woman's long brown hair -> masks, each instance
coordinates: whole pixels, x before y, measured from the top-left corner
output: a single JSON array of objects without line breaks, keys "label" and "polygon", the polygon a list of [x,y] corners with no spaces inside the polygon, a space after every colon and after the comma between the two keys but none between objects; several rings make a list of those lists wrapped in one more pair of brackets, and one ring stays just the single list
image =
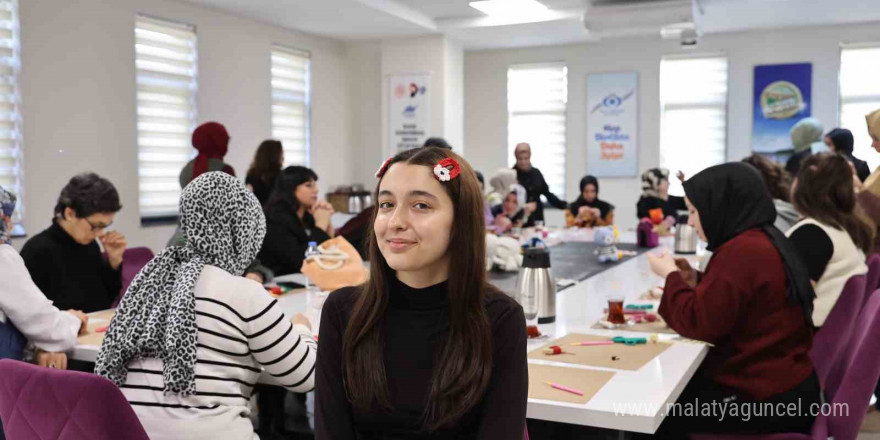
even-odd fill
[{"label": "woman's long brown hair", "polygon": [[[492,347],[491,330],[484,304],[485,291],[494,289],[486,282],[485,265],[485,221],[483,215],[483,200],[478,179],[469,164],[450,150],[431,147],[405,151],[395,156],[388,166],[398,162],[427,167],[430,173],[436,163],[446,158],[453,158],[461,165],[461,174],[456,178],[442,183],[453,203],[454,217],[447,254],[454,253],[454,258],[450,258],[448,282],[450,329],[442,353],[436,353],[429,400],[424,413],[423,428],[430,431],[452,426],[481,401],[492,373]],[[379,250],[377,239],[371,225],[369,236],[370,280],[359,287],[359,294],[343,337],[343,366],[347,396],[354,407],[365,412],[374,412],[377,408],[387,411],[392,409],[389,399],[383,348],[384,316],[389,300],[387,290],[389,277],[396,276]],[[374,208],[372,225],[378,211]],[[377,201],[380,179],[375,195]]]},{"label": "woman's long brown hair", "polygon": [[283,149],[281,141],[271,139],[263,141],[258,148],[255,157],[248,170],[247,176],[259,178],[265,183],[270,184],[280,172],[282,168],[281,155]]},{"label": "woman's long brown hair", "polygon": [[846,231],[858,248],[868,255],[872,246],[872,235],[870,227],[859,219],[854,212],[856,201],[852,171],[846,158],[839,154],[823,153],[810,156],[802,162],[792,197],[792,203],[800,214],[835,228]]},{"label": "woman's long brown hair", "polygon": [[765,184],[772,198],[790,202],[790,197],[792,180],[792,176],[781,166],[774,163],[766,157],[756,153],[742,160],[742,161],[751,165],[759,171],[764,179]]}]

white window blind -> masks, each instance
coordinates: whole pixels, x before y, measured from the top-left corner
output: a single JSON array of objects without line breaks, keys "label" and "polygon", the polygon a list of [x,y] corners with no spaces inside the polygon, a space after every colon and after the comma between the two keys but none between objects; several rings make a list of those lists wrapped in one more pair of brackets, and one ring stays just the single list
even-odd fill
[{"label": "white window blind", "polygon": [[23,196],[24,194],[22,132],[20,106],[20,94],[18,81],[20,69],[20,49],[18,15],[18,5],[16,0],[0,0],[0,185],[17,195],[18,199],[12,221],[16,224],[13,234],[23,233],[21,227],[24,211]]},{"label": "white window blind", "polygon": [[852,130],[854,138],[854,156],[868,162],[869,168],[873,170],[880,165],[880,157],[873,150],[871,146],[872,141],[866,127],[865,115],[870,113],[880,108],[880,81],[878,81],[878,72],[880,72],[880,43],[873,46],[863,46],[844,47],[841,51],[841,61],[839,78],[840,84],[840,126]]},{"label": "white window blind", "polygon": [[138,15],[136,21],[135,40],[137,97],[137,133],[140,212],[142,218],[153,218],[177,215],[180,192],[179,172],[194,155],[191,143],[191,134],[196,124],[197,62],[196,32],[193,26],[166,21]]},{"label": "white window blind", "polygon": [[310,166],[310,53],[273,44],[271,55],[272,121],[272,137],[282,142],[285,160],[285,165],[297,165]]},{"label": "white window blind", "polygon": [[660,166],[670,170],[670,194],[683,195],[682,183],[674,176],[680,169],[689,178],[705,168],[726,162],[726,145],[728,77],[727,59],[723,57],[706,57],[702,58],[671,58],[662,60],[660,68],[661,130],[660,149]]},{"label": "white window blind", "polygon": [[532,64],[530,65],[513,65],[508,69],[507,82],[508,128],[508,160],[510,167],[515,164],[514,150],[516,145],[524,142],[530,144],[532,153],[531,160],[533,166],[541,171],[552,193],[561,199],[565,200],[565,186],[567,78],[567,66],[560,64]]}]

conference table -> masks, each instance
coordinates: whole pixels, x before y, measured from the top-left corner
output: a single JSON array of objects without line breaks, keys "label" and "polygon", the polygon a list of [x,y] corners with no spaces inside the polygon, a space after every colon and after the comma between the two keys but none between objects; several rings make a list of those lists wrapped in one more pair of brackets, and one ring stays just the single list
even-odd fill
[{"label": "conference table", "polygon": [[[673,334],[659,334],[659,340],[671,345],[638,370],[632,371],[568,364],[563,364],[567,368],[580,368],[614,372],[613,376],[585,405],[529,398],[527,418],[610,429],[625,432],[654,433],[664,419],[667,405],[675,402],[706,356],[708,348],[705,344],[685,340]],[[557,295],[555,323],[538,325],[545,338],[528,342],[528,351],[533,351],[556,338],[572,333],[606,336],[645,337],[645,333],[591,328],[605,315],[608,294],[624,296],[626,303],[650,303],[639,298],[651,288],[662,284],[663,280],[651,272],[647,254],[643,253],[562,290]],[[278,297],[279,305],[289,317],[298,312],[306,314],[308,304],[307,292],[301,290],[289,292]],[[85,361],[95,361],[99,347],[93,338],[74,347],[72,358]],[[529,359],[529,364],[563,366],[560,362],[538,359]],[[301,281],[301,275],[277,277],[276,282]],[[96,312],[96,318],[106,320],[108,312]],[[671,239],[663,239],[660,244],[672,249]],[[265,374],[261,378],[261,382],[272,383],[271,377]],[[696,257],[688,256],[692,263],[696,267]],[[107,325],[106,321],[89,325]],[[583,258],[596,258],[592,254]],[[655,310],[658,302],[654,300]]]}]

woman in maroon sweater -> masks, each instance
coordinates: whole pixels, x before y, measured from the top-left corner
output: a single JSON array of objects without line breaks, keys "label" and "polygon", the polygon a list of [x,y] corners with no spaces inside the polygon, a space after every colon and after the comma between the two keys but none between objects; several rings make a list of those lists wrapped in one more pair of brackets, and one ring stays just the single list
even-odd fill
[{"label": "woman in maroon sweater", "polygon": [[[806,269],[792,244],[773,224],[776,216],[774,205],[757,171],[744,163],[728,163],[707,169],[684,183],[689,221],[714,254],[704,274],[697,273],[684,259],[675,260],[669,255],[649,256],[653,271],[667,280],[659,312],[669,325],[682,336],[714,344],[703,364],[678,400],[678,413],[669,415],[656,435],[665,438],[685,438],[688,433],[742,433],[809,432],[815,416],[811,414],[811,405],[820,403],[820,387],[808,354],[812,344],[811,317],[814,294]],[[800,403],[799,414],[789,413],[787,405]],[[714,415],[703,414],[702,409],[707,406],[714,408]],[[700,415],[688,418],[688,404]],[[773,411],[768,410],[766,404],[773,404]]]}]

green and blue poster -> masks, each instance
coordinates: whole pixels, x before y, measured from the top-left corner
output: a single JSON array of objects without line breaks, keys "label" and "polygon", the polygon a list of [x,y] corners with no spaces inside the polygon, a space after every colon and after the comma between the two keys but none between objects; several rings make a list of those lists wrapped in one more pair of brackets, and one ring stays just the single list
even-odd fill
[{"label": "green and blue poster", "polygon": [[752,140],[752,152],[772,155],[785,154],[793,149],[789,134],[790,129],[798,121],[811,115],[812,63],[794,63],[792,64],[760,65],[754,68],[753,121]]}]

